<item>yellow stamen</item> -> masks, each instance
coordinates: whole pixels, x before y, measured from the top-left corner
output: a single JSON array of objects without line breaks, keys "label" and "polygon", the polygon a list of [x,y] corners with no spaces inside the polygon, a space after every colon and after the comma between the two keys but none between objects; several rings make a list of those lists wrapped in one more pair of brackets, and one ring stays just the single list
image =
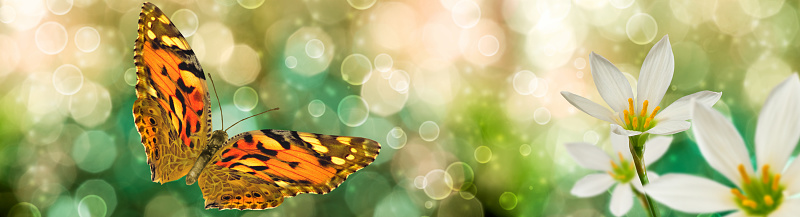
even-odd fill
[{"label": "yellow stamen", "polygon": [[612,166],[613,169],[616,170],[618,169],[618,167],[613,160],[610,160],[610,162]]},{"label": "yellow stamen", "polygon": [[641,111],[640,116],[645,116],[647,111],[648,105],[648,100],[646,100],[643,102],[643,106]]},{"label": "yellow stamen", "polygon": [[650,114],[649,118],[652,119],[653,119],[656,114],[660,109],[660,106],[656,106],[652,113]]},{"label": "yellow stamen", "polygon": [[747,199],[738,189],[734,188],[732,190],[731,188],[731,193],[735,195],[735,196],[741,200],[743,200],[743,201]]},{"label": "yellow stamen", "polygon": [[624,162],[625,160],[623,157],[622,153],[620,152],[618,152],[618,156],[620,160],[620,162]]},{"label": "yellow stamen", "polygon": [[781,175],[780,174],[776,174],[773,180],[772,186],[772,190],[775,191],[777,191],[779,187],[779,181],[781,177]]},{"label": "yellow stamen", "polygon": [[750,182],[749,178],[745,170],[745,168],[743,164],[739,164],[738,169],[742,177],[745,184],[749,184]]},{"label": "yellow stamen", "polygon": [[606,172],[612,177],[612,178],[617,179],[617,177],[613,172],[609,171]]},{"label": "yellow stamen", "polygon": [[632,163],[630,164],[629,165],[629,169],[632,170],[634,169],[634,164]]},{"label": "yellow stamen", "polygon": [[747,206],[753,209],[756,209],[757,205],[755,201],[747,199],[746,199],[742,201],[742,205],[745,206]]},{"label": "yellow stamen", "polygon": [[773,198],[769,195],[765,195],[763,199],[764,199],[765,204],[768,206],[772,206],[774,203]]},{"label": "yellow stamen", "polygon": [[633,121],[634,125],[633,123],[634,127],[634,129],[636,129],[635,126],[638,125],[638,118],[637,117],[633,117],[632,123]]},{"label": "yellow stamen", "polygon": [[624,113],[624,117],[626,125],[630,125],[630,118],[629,118],[630,116],[628,110],[624,110],[623,113]]},{"label": "yellow stamen", "polygon": [[634,110],[633,99],[631,98],[628,99],[629,105],[629,111],[631,115],[634,115],[635,110],[634,112]]},{"label": "yellow stamen", "polygon": [[643,129],[647,129],[649,126],[649,125],[653,118],[648,117],[645,121],[643,128]]},{"label": "yellow stamen", "polygon": [[762,180],[764,184],[768,184],[769,182],[769,167],[771,167],[767,164],[765,164],[762,168]]}]

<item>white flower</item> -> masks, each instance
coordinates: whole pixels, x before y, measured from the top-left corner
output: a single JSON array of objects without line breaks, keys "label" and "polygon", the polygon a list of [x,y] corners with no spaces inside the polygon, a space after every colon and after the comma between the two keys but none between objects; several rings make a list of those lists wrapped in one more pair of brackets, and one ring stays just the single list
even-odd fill
[{"label": "white flower", "polygon": [[569,92],[561,91],[562,96],[571,104],[591,116],[611,123],[612,131],[621,135],[632,136],[644,133],[666,135],[677,133],[689,129],[690,125],[687,121],[690,117],[690,99],[694,98],[698,102],[708,106],[715,104],[720,97],[722,93],[707,91],[702,91],[680,98],[661,111],[659,105],[672,80],[674,69],[674,58],[667,35],[658,41],[645,58],[639,76],[636,97],[632,91],[629,83],[621,71],[605,58],[592,52],[590,56],[591,73],[598,92],[611,109],[606,108],[585,98]]},{"label": "white flower", "polygon": [[[585,143],[570,143],[566,144],[567,151],[577,162],[580,166],[590,169],[598,170],[603,172],[588,175],[576,182],[571,191],[572,194],[579,197],[589,197],[597,195],[606,191],[616,183],[611,197],[610,208],[612,214],[619,216],[626,214],[633,205],[633,199],[634,195],[631,186],[642,192],[642,187],[632,161],[633,158],[628,150],[628,137],[611,133],[610,138],[616,157],[613,158],[599,148],[591,144]],[[647,141],[647,148],[644,155],[644,160],[648,166],[661,157],[667,150],[672,140],[672,137],[656,136]],[[648,171],[647,175],[650,180],[657,178],[656,174]]]},{"label": "white flower", "polygon": [[788,160],[800,137],[800,79],[794,74],[772,90],[760,113],[756,128],[755,139],[756,162],[758,167],[754,169],[747,147],[734,126],[720,113],[705,105],[695,104],[693,118],[694,125],[693,130],[699,149],[709,165],[737,186],[732,188],[704,178],[680,174],[668,174],[646,186],[645,191],[654,199],[676,210],[694,213],[705,213],[738,210],[727,216],[797,216],[800,211],[800,199],[790,197],[800,192],[800,160],[795,160],[787,167]]}]

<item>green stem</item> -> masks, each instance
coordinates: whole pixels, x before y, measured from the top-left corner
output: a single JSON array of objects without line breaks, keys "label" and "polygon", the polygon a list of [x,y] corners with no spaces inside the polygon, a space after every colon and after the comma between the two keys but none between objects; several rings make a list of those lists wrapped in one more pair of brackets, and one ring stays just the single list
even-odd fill
[{"label": "green stem", "polygon": [[[644,142],[640,142],[640,138],[643,139],[648,135],[637,135],[629,137],[629,146],[633,159],[634,164],[642,186],[644,186],[650,182],[646,174],[646,165],[644,165],[643,157],[644,155]],[[651,217],[658,217],[659,213],[657,207],[655,203],[649,195],[644,194],[644,196],[642,200]]]},{"label": "green stem", "polygon": [[[635,187],[631,186],[632,190],[639,199],[643,207],[648,207],[648,200],[646,196],[642,193],[638,191]],[[648,208],[645,209],[648,214],[648,216],[653,216],[652,211]]]}]

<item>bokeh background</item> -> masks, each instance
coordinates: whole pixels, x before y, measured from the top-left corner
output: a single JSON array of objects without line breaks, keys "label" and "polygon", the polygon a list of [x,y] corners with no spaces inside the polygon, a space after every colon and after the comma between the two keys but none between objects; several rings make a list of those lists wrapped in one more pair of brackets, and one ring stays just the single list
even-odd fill
[{"label": "bokeh background", "polygon": [[[642,60],[655,42],[664,35],[669,35],[675,58],[674,80],[664,100],[667,104],[684,95],[701,90],[723,91],[722,100],[714,106],[733,121],[751,148],[758,111],[771,88],[800,67],[798,1],[714,0],[637,1],[633,0],[422,0],[400,1],[378,0],[313,0],[291,1],[265,0],[217,0],[155,1],[187,38],[205,70],[215,78],[222,107],[221,112],[212,97],[214,129],[221,129],[219,113],[225,116],[225,127],[240,119],[276,106],[281,109],[245,121],[229,130],[230,134],[265,128],[365,137],[379,141],[383,147],[376,161],[327,195],[303,195],[287,199],[279,208],[262,211],[204,210],[199,187],[185,185],[182,180],[161,185],[151,182],[145,154],[131,116],[136,78],[132,54],[141,2],[109,0],[0,0],[0,215],[17,216],[519,216],[608,216],[609,192],[592,198],[577,198],[568,193],[575,181],[592,171],[579,167],[564,150],[564,142],[589,142],[610,151],[608,125],[573,108],[558,93],[565,90],[602,102],[593,84],[587,56],[593,51],[615,63],[635,86]],[[708,166],[699,153],[690,132],[676,134],[670,151],[650,169],[661,174],[675,172],[695,174],[731,184]],[[699,216],[674,211],[662,206],[662,216]],[[637,202],[628,215],[639,216],[646,214]]]}]

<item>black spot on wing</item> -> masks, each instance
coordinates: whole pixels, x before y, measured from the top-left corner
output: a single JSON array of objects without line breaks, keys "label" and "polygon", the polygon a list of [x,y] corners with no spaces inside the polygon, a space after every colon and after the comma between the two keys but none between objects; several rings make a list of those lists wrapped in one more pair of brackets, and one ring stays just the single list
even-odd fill
[{"label": "black spot on wing", "polygon": [[284,136],[276,134],[271,130],[261,130],[262,133],[276,141],[285,149],[289,149],[291,148],[291,144]]},{"label": "black spot on wing", "polygon": [[241,157],[242,161],[243,160],[251,158],[253,158],[257,159],[261,161],[267,161],[271,159],[270,157],[258,154],[248,154]]},{"label": "black spot on wing", "polygon": [[[200,78],[204,80],[205,80],[205,75],[203,72],[202,68],[195,62],[183,62],[178,65],[179,69],[191,72],[191,73]],[[195,56],[194,52],[191,50],[182,50],[182,54],[185,56]]]},{"label": "black spot on wing", "polygon": [[179,89],[186,93],[192,93],[195,89],[195,87],[193,86],[190,87],[186,85],[183,79],[182,78],[178,78],[177,82],[176,82]]},{"label": "black spot on wing", "polygon": [[267,166],[251,166],[250,168],[257,171],[263,171],[269,169],[269,167]]},{"label": "black spot on wing", "polygon": [[300,162],[287,162],[288,165],[293,169],[297,167],[299,163]]},{"label": "black spot on wing", "polygon": [[245,134],[243,138],[243,140],[247,143],[253,143],[253,138],[251,134]]},{"label": "black spot on wing", "polygon": [[220,161],[223,162],[229,162],[237,157],[235,156],[229,156],[224,158]]},{"label": "black spot on wing", "polygon": [[263,144],[259,141],[256,145],[257,149],[263,153],[270,156],[275,156],[277,155],[277,151],[275,150],[265,148]]}]

